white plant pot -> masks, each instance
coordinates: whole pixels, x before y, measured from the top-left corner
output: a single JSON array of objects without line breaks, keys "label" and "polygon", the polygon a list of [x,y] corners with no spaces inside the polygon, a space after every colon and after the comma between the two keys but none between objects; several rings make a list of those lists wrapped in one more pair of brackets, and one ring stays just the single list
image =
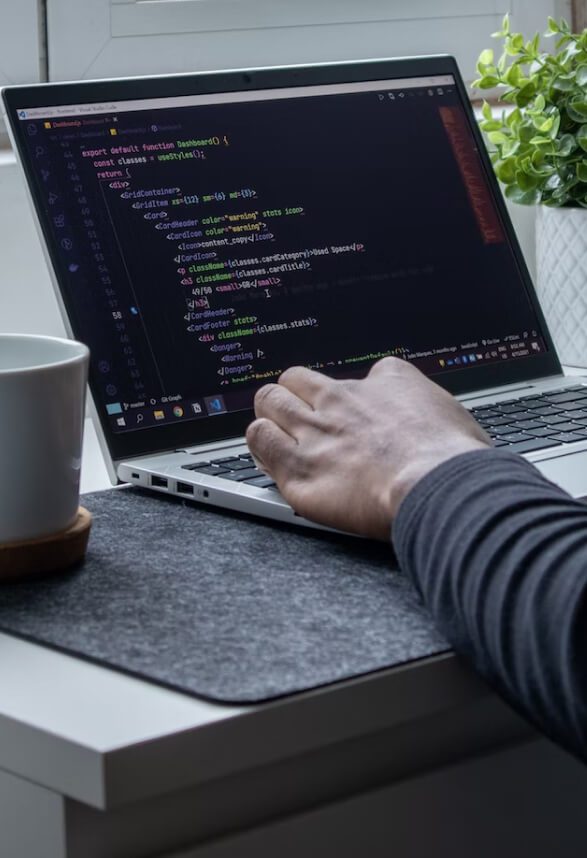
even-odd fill
[{"label": "white plant pot", "polygon": [[587,367],[587,209],[575,208],[555,208],[539,205],[537,210],[536,231],[537,293],[561,363],[572,366]]}]

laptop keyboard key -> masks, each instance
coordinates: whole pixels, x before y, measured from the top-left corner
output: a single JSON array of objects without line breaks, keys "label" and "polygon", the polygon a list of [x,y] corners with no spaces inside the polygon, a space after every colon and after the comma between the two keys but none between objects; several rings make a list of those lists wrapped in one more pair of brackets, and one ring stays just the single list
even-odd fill
[{"label": "laptop keyboard key", "polygon": [[556,404],[566,403],[578,400],[586,395],[579,391],[569,391],[569,392],[550,394],[546,394],[544,397],[545,401]]},{"label": "laptop keyboard key", "polygon": [[559,433],[572,432],[579,427],[575,424],[571,422],[562,422],[554,424],[554,433]]},{"label": "laptop keyboard key", "polygon": [[524,405],[527,410],[535,414],[537,410],[544,407],[545,404],[542,398],[537,398],[530,401],[525,401]]},{"label": "laptop keyboard key", "polygon": [[223,479],[240,482],[248,480],[252,478],[262,476],[262,473],[256,468],[249,468],[231,472],[227,472],[221,475]]},{"label": "laptop keyboard key", "polygon": [[576,409],[576,410],[565,411],[559,416],[569,418],[567,419],[575,421],[580,420],[585,421],[587,418],[587,410]]},{"label": "laptop keyboard key", "polygon": [[477,419],[489,417],[495,417],[499,416],[499,412],[492,408],[487,407],[483,406],[478,406],[470,409]]},{"label": "laptop keyboard key", "polygon": [[496,403],[495,409],[501,414],[514,414],[525,411],[524,405],[518,404],[506,404]]},{"label": "laptop keyboard key", "polygon": [[540,418],[541,425],[556,427],[560,424],[564,424],[568,422],[568,417],[565,417],[559,414],[560,415],[545,415]]},{"label": "laptop keyboard key", "polygon": [[538,414],[544,416],[555,415],[559,415],[563,410],[562,408],[558,408],[554,406],[546,406],[546,405],[539,408],[534,409],[533,414]]},{"label": "laptop keyboard key", "polygon": [[587,405],[587,401],[584,397],[579,400],[565,403],[561,406],[564,410],[564,413],[574,412],[584,410]]},{"label": "laptop keyboard key", "polygon": [[264,488],[268,488],[276,485],[274,481],[271,477],[264,475],[253,477],[244,481],[246,485],[253,485],[257,487]]},{"label": "laptop keyboard key", "polygon": [[560,446],[561,442],[552,438],[539,438],[541,439],[534,438],[534,439],[517,443],[513,443],[509,445],[508,449],[514,452],[523,453],[556,446]]},{"label": "laptop keyboard key", "polygon": [[229,467],[231,471],[238,471],[247,469],[253,466],[252,461],[241,459],[240,458],[230,463],[226,466]]},{"label": "laptop keyboard key", "polygon": [[553,439],[558,441],[562,443],[571,443],[575,441],[580,441],[584,440],[584,437],[577,433],[571,432],[562,432],[558,434],[549,436]]},{"label": "laptop keyboard key", "polygon": [[508,425],[499,426],[495,427],[496,426],[489,427],[490,433],[493,436],[499,436],[511,434],[516,432],[516,428],[515,425],[508,424]]},{"label": "laptop keyboard key", "polygon": [[190,470],[193,470],[201,474],[216,476],[221,476],[228,473],[227,469],[212,465],[205,465],[195,468],[191,467]]},{"label": "laptop keyboard key", "polygon": [[476,417],[479,423],[484,427],[489,426],[494,427],[492,426],[506,425],[511,422],[511,415],[501,415],[499,416],[484,418]]},{"label": "laptop keyboard key", "polygon": [[518,428],[525,430],[541,428],[544,424],[536,420],[532,420],[528,420],[516,421],[514,425]]},{"label": "laptop keyboard key", "polygon": [[533,429],[528,429],[527,432],[530,435],[538,438],[541,437],[550,437],[553,433],[553,429],[546,426],[542,426],[544,427]]},{"label": "laptop keyboard key", "polygon": [[532,440],[533,436],[524,433],[518,432],[507,434],[499,437],[503,440],[505,440],[511,443],[515,443],[525,441]]}]

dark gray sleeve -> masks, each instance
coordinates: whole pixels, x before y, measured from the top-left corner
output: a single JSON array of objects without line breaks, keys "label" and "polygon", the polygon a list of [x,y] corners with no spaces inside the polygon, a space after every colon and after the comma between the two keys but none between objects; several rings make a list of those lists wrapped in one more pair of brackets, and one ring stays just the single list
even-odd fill
[{"label": "dark gray sleeve", "polygon": [[393,542],[402,571],[411,578],[439,626],[456,651],[465,656],[486,679],[541,730],[587,760],[587,508],[542,477],[534,467],[517,455],[496,450],[481,450],[458,456],[435,469],[415,486],[402,503],[393,528]]}]

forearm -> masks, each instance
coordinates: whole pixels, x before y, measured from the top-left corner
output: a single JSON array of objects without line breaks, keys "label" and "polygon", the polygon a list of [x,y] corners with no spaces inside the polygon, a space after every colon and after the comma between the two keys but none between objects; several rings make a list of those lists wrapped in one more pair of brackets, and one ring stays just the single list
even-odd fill
[{"label": "forearm", "polygon": [[413,581],[446,637],[488,680],[537,725],[577,753],[587,756],[587,509],[547,481],[529,464],[516,455],[487,450],[456,457],[424,477],[403,501],[394,525],[393,539],[400,566]]}]

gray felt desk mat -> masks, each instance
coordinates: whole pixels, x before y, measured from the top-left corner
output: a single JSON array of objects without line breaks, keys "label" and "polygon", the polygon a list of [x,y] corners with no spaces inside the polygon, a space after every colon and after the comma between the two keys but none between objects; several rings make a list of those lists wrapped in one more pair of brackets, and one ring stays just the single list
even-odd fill
[{"label": "gray felt desk mat", "polygon": [[82,502],[93,513],[94,521],[86,560],[80,568],[54,577],[3,585],[0,589],[0,629],[188,693],[223,702],[252,702],[282,696],[438,653],[448,648],[417,599],[411,585],[391,567],[390,548],[366,541],[284,526],[126,488],[85,495]]}]

